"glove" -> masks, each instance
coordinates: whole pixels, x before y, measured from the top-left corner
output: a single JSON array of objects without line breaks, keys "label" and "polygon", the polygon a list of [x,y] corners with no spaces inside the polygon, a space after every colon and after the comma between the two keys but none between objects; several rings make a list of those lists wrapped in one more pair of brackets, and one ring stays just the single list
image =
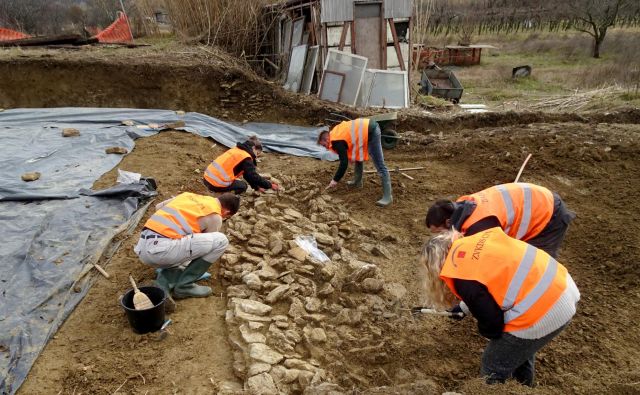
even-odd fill
[{"label": "glove", "polygon": [[279,191],[280,190],[280,186],[277,184],[272,182],[271,185],[271,189],[275,191]]},{"label": "glove", "polygon": [[449,318],[455,321],[459,321],[463,319],[466,315],[462,309],[459,304],[445,311],[455,314],[449,317]]},{"label": "glove", "polygon": [[334,188],[336,187],[338,183],[334,180],[332,179],[328,185],[325,189],[325,190]]}]

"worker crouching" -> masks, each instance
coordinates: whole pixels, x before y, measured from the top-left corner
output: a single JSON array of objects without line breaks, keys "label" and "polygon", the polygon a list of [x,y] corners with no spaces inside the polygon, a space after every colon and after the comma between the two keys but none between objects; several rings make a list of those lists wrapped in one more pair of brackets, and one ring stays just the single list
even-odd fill
[{"label": "worker crouching", "polygon": [[525,385],[533,386],[535,374],[535,354],[563,330],[574,316],[580,293],[566,268],[547,253],[528,244],[508,236],[497,226],[468,237],[463,237],[455,231],[447,231],[431,238],[423,247],[420,263],[426,267],[425,288],[429,300],[436,305],[445,306],[457,298],[462,301],[449,311],[470,314],[477,318],[479,333],[490,340],[482,356],[481,371],[488,384],[497,383],[512,378]]},{"label": "worker crouching", "polygon": [[[260,141],[257,137],[253,136],[247,140],[226,151],[209,164],[203,175],[203,184],[212,192],[217,193],[232,192],[236,194],[241,194],[247,191],[247,181],[254,190],[262,192],[268,189],[276,190],[280,189],[279,185],[259,175],[256,168],[257,164],[257,158],[262,155],[263,148]],[[241,177],[245,178],[246,182],[239,179]]]},{"label": "worker crouching", "polygon": [[384,162],[381,140],[381,130],[377,122],[364,118],[359,118],[355,120],[342,122],[329,131],[321,131],[317,143],[338,154],[340,163],[339,167],[326,189],[335,188],[346,172],[349,162],[355,163],[354,172],[354,179],[347,184],[354,187],[363,187],[363,175],[364,161],[368,160],[370,154],[382,182],[383,192],[383,197],[375,203],[379,206],[388,206],[393,202],[390,174]]},{"label": "worker crouching", "polygon": [[146,222],[134,251],[142,262],[159,270],[155,284],[164,290],[167,296],[167,306],[170,311],[176,306],[170,295],[178,298],[205,297],[213,293],[210,287],[197,285],[196,282],[225,251],[229,244],[226,236],[220,232],[223,220],[232,216],[239,210],[240,198],[230,193],[224,194],[217,198],[189,193],[183,193],[156,206],[157,211]]}]

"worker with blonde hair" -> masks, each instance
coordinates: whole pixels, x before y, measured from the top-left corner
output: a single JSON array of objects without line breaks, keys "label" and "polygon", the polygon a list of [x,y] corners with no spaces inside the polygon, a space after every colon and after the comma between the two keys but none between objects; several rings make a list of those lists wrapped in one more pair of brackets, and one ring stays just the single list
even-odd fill
[{"label": "worker with blonde hair", "polygon": [[465,238],[459,232],[449,231],[438,234],[425,243],[419,260],[425,271],[424,285],[427,298],[436,307],[450,307],[457,298],[461,302],[448,311],[463,312],[462,316],[471,314],[476,318],[480,334],[490,340],[482,356],[481,371],[488,384],[501,383],[512,377],[522,384],[533,386],[535,374],[535,353],[549,342],[565,328],[575,314],[580,294],[567,269],[547,253],[524,242],[507,236],[500,227],[494,227]]}]

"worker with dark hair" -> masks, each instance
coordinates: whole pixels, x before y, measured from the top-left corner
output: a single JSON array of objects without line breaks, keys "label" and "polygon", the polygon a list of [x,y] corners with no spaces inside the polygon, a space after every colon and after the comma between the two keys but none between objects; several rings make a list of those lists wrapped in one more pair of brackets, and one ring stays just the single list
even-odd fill
[{"label": "worker with dark hair", "polygon": [[452,228],[468,236],[496,226],[501,227],[507,235],[526,242],[545,251],[555,258],[571,221],[575,218],[575,214],[568,209],[558,194],[538,185],[523,183],[510,183],[491,187],[479,192],[458,198],[455,203],[448,200],[438,200],[428,210],[425,221],[426,226],[433,232],[437,233]]},{"label": "worker with dark hair", "polygon": [[239,210],[240,198],[232,193],[226,193],[217,198],[189,193],[182,193],[155,206],[157,210],[145,223],[138,242],[134,250],[142,262],[159,270],[155,284],[164,290],[167,296],[167,307],[172,310],[176,305],[171,298],[172,293],[175,298],[205,297],[213,293],[210,287],[197,285],[196,282],[224,252],[228,246],[228,239],[220,230],[224,219],[230,218]]},{"label": "worker with dark hair", "polygon": [[[253,189],[262,192],[267,189],[279,190],[279,185],[268,180],[259,175],[256,169],[257,163],[257,159],[262,153],[263,148],[260,141],[256,136],[252,136],[243,143],[239,143],[234,147],[226,151],[209,164],[204,173],[203,178],[203,183],[210,191],[215,193],[232,192],[236,194],[243,194],[247,189],[247,182]],[[238,179],[243,176],[246,182]]]},{"label": "worker with dark hair", "polygon": [[458,314],[455,319],[459,320],[470,314],[476,317],[479,333],[490,340],[482,355],[481,371],[488,384],[503,383],[510,377],[525,385],[535,386],[535,354],[561,332],[568,324],[576,312],[576,306],[580,298],[580,292],[566,268],[547,253],[526,243],[507,236],[500,227],[493,227],[466,238],[456,231],[445,231],[433,237],[424,245],[420,258],[420,263],[424,269],[424,289],[429,303],[435,307],[448,308],[457,298],[461,302],[449,310]]},{"label": "worker with dark hair", "polygon": [[347,184],[354,187],[362,187],[364,163],[370,155],[382,182],[383,192],[383,197],[375,203],[379,206],[389,206],[393,200],[390,174],[384,162],[381,140],[381,129],[377,122],[366,118],[360,118],[355,120],[342,122],[330,130],[324,130],[319,134],[317,143],[339,155],[340,164],[333,178],[326,189],[335,188],[346,172],[349,162],[355,163],[353,180]]}]

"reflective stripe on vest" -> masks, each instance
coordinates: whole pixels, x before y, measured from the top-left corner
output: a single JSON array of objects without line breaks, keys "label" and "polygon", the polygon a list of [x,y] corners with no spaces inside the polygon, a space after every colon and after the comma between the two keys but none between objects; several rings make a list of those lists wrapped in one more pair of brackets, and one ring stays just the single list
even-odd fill
[{"label": "reflective stripe on vest", "polygon": [[553,214],[554,202],[553,194],[547,188],[525,183],[511,183],[492,187],[471,195],[461,197],[457,201],[469,200],[476,203],[476,208],[463,224],[460,230],[464,233],[472,225],[485,218],[492,216],[498,218],[505,233],[520,240],[528,240],[540,233],[548,223]]},{"label": "reflective stripe on vest", "polygon": [[239,163],[248,158],[251,158],[251,155],[242,149],[235,147],[228,150],[217,158],[206,167],[204,174],[204,178],[212,185],[218,187],[227,187],[231,185],[235,179],[241,176],[242,172],[237,175],[234,175],[234,169]]},{"label": "reflective stripe on vest", "polygon": [[180,238],[191,234],[200,233],[201,229],[197,219],[214,213],[221,214],[221,206],[218,199],[208,196],[203,196],[191,193],[182,193],[161,208],[148,219],[144,226],[149,229],[155,232],[170,238]]},{"label": "reflective stripe on vest", "polygon": [[330,133],[330,141],[346,141],[348,148],[348,159],[352,162],[368,160],[368,136],[369,120],[364,118],[359,118],[352,121],[346,121],[341,123],[332,129]]},{"label": "reflective stripe on vest", "polygon": [[514,331],[528,328],[533,325],[551,309],[566,287],[567,269],[543,251],[506,235],[498,226],[469,237],[465,237],[454,242],[439,276],[457,296],[453,279],[478,281],[485,286],[504,313],[505,331]]}]

